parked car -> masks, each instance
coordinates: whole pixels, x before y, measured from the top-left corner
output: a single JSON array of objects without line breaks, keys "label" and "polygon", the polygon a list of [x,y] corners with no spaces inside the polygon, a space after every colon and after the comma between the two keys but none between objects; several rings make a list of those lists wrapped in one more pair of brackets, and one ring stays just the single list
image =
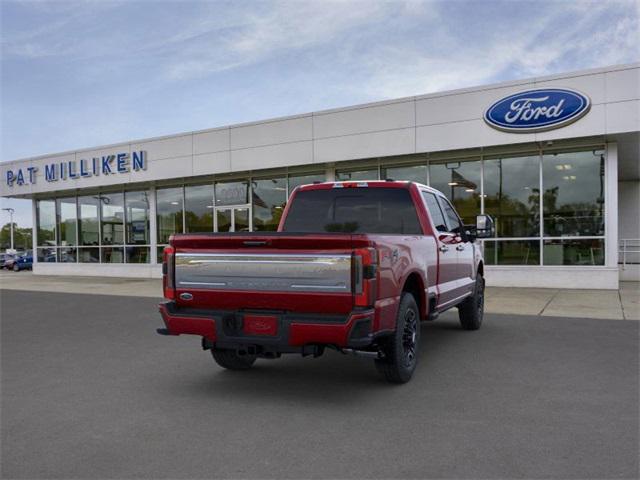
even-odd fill
[{"label": "parked car", "polygon": [[12,269],[14,263],[17,256],[16,254],[4,254],[4,257],[2,261],[1,268],[4,269]]},{"label": "parked car", "polygon": [[33,255],[29,252],[16,257],[12,267],[13,271],[17,272],[21,270],[32,269],[33,261]]},{"label": "parked car", "polygon": [[475,238],[491,236],[494,222],[487,216],[478,216],[475,226],[465,226],[449,201],[438,191],[414,182],[372,181],[368,182],[333,182],[301,186],[293,192],[281,219],[277,232],[173,235],[164,251],[163,274],[164,303],[158,306],[166,327],[157,330],[162,335],[192,334],[201,336],[203,349],[210,350],[217,364],[232,370],[248,369],[259,358],[276,358],[285,353],[319,356],[328,348],[373,358],[380,373],[390,382],[403,383],[409,381],[418,363],[420,344],[420,322],[434,319],[445,310],[457,307],[462,328],[475,331],[482,325],[484,304],[484,262]]}]

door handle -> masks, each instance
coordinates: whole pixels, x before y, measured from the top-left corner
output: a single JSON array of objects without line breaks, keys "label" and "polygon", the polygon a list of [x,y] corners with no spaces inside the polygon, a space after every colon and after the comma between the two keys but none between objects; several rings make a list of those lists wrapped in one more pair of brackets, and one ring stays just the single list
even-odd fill
[{"label": "door handle", "polygon": [[444,253],[448,251],[449,249],[446,245],[442,245],[439,247],[439,251]]},{"label": "door handle", "polygon": [[456,248],[457,251],[463,251],[465,249],[464,245],[458,245]]}]

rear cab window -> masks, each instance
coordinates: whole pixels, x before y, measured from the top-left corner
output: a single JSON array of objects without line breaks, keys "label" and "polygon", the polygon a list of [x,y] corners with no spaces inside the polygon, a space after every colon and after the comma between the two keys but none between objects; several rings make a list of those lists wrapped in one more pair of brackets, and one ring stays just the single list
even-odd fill
[{"label": "rear cab window", "polygon": [[329,232],[352,233],[394,234],[423,235],[418,218],[415,205],[408,190],[403,188],[358,187],[356,188],[341,188],[306,190],[299,191],[292,202],[283,226],[283,231],[290,232],[310,233]]}]

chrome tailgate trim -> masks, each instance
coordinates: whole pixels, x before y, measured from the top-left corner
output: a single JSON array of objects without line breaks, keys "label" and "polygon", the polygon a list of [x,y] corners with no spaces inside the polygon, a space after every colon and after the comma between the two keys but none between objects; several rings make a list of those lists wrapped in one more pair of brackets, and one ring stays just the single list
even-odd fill
[{"label": "chrome tailgate trim", "polygon": [[323,292],[351,292],[351,254],[280,254],[260,253],[244,254],[222,253],[176,253],[175,258],[175,275],[177,289],[198,288],[220,290]]}]

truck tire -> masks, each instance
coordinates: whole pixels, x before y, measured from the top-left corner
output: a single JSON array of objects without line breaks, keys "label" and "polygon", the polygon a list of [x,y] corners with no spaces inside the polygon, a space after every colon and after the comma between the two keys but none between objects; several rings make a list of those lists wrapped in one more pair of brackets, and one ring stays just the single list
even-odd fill
[{"label": "truck tire", "polygon": [[214,359],[219,366],[231,370],[247,370],[253,365],[256,359],[256,355],[238,355],[237,351],[225,349],[212,349],[211,352]]},{"label": "truck tire", "polygon": [[13,267],[13,271],[15,272],[19,272],[20,270],[19,265],[14,263]]},{"label": "truck tire", "polygon": [[465,299],[458,307],[460,324],[464,330],[478,330],[482,324],[484,311],[484,298],[485,282],[482,274],[477,274],[473,295]]},{"label": "truck tire", "polygon": [[398,312],[395,332],[382,346],[384,358],[375,360],[375,364],[379,373],[385,377],[387,381],[394,383],[405,383],[410,380],[417,365],[420,336],[420,318],[417,304],[412,294],[405,292],[401,297]]}]

